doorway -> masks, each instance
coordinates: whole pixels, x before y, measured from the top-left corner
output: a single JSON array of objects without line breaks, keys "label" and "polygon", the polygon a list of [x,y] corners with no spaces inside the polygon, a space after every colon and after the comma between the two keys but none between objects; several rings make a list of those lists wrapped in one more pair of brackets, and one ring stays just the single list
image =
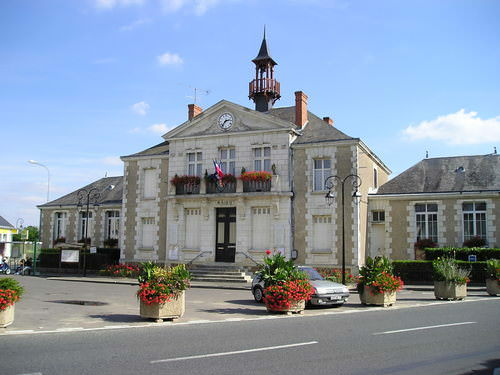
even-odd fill
[{"label": "doorway", "polygon": [[216,243],[215,262],[228,262],[235,263],[236,238],[236,207],[230,207],[228,208],[216,208]]}]

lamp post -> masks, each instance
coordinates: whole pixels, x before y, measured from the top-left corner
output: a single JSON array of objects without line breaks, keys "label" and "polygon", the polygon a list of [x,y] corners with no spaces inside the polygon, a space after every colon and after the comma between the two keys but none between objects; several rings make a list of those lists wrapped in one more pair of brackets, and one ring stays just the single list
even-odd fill
[{"label": "lamp post", "polygon": [[341,186],[341,195],[342,217],[342,284],[345,284],[345,183],[349,180],[351,180],[354,191],[351,198],[354,198],[357,204],[357,199],[361,197],[361,195],[358,190],[359,186],[361,186],[362,181],[360,177],[356,174],[352,174],[342,178],[336,175],[333,175],[326,178],[325,183],[325,187],[328,191],[325,197],[326,202],[330,207],[335,199],[335,192],[334,188],[338,182]]},{"label": "lamp post", "polygon": [[48,167],[43,164],[38,162],[34,160],[29,160],[28,162],[31,164],[40,166],[46,169],[48,177],[47,188],[47,203],[50,199],[50,172]]},{"label": "lamp post", "polygon": [[83,237],[84,243],[83,274],[84,278],[86,275],[86,259],[87,243],[88,233],[89,211],[89,207],[91,202],[93,202],[94,207],[98,206],[98,201],[100,197],[100,193],[99,193],[97,188],[91,188],[89,191],[84,188],[79,190],[77,194],[78,196],[78,202],[77,207],[83,207],[84,204],[86,209],[85,211],[86,213],[85,227],[84,230],[84,239]]}]

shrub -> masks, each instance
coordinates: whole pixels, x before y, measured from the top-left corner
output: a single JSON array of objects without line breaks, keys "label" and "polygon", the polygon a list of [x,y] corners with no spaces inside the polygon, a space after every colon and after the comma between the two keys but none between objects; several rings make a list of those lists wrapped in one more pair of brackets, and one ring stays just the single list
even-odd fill
[{"label": "shrub", "polygon": [[455,259],[451,258],[440,258],[433,261],[433,272],[434,280],[437,281],[453,282],[454,283],[463,284],[470,281],[469,277],[471,272],[470,270],[464,269],[459,267]]},{"label": "shrub", "polygon": [[286,260],[284,256],[279,253],[276,253],[270,257],[272,251],[268,250],[266,252],[267,256],[264,259],[264,264],[260,265],[257,273],[262,281],[264,281],[265,288],[271,285],[275,285],[286,281],[301,280],[299,279],[307,280],[307,275],[295,267],[292,260]]},{"label": "shrub", "polygon": [[437,247],[437,245],[433,240],[426,238],[428,239],[421,239],[415,242],[414,247],[418,249],[435,248]]},{"label": "shrub", "polygon": [[468,255],[476,255],[478,261],[485,261],[489,259],[500,259],[500,248],[465,248],[447,247],[445,248],[425,248],[425,254],[426,260],[433,260],[438,258],[447,257],[452,257],[458,260],[468,261]]},{"label": "shrub", "polygon": [[483,239],[483,238],[476,236],[464,241],[463,246],[466,247],[470,248],[477,247],[484,247],[486,244],[486,240]]},{"label": "shrub", "polygon": [[100,274],[106,276],[123,277],[134,278],[138,277],[140,270],[139,265],[123,264],[119,264],[115,265],[109,265],[103,270],[98,271]]},{"label": "shrub", "polygon": [[499,280],[500,278],[500,260],[497,259],[487,260],[487,277],[494,280]]},{"label": "shrub", "polygon": [[140,284],[137,293],[137,297],[143,302],[147,304],[158,303],[162,304],[171,300],[172,298],[177,299],[180,294],[190,286],[191,275],[183,263],[174,267],[164,268],[157,265],[151,262],[141,264],[141,272],[138,278]]},{"label": "shrub", "polygon": [[5,310],[10,306],[14,305],[14,303],[18,301],[24,293],[24,289],[20,283],[16,280],[12,278],[8,277],[9,278],[4,278],[0,279],[0,310]]},{"label": "shrub", "polygon": [[378,294],[388,292],[394,292],[402,289],[404,285],[403,281],[399,277],[394,276],[392,262],[384,256],[382,257],[378,256],[373,259],[370,257],[367,258],[365,266],[361,267],[359,271],[359,275],[357,287],[359,293],[364,293],[364,286],[371,286],[372,292],[374,294]]}]

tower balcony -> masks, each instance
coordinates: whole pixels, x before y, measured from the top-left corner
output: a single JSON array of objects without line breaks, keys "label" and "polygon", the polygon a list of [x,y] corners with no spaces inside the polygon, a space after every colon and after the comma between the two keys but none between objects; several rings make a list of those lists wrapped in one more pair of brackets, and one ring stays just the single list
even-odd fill
[{"label": "tower balcony", "polygon": [[253,98],[256,94],[264,94],[272,97],[276,99],[280,99],[280,83],[274,79],[268,78],[261,78],[252,80],[249,84],[249,98]]}]

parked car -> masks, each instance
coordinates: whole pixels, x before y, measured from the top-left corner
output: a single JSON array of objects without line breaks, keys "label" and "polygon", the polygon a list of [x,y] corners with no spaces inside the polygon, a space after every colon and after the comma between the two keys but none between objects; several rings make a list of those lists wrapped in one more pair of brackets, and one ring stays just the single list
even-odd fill
[{"label": "parked car", "polygon": [[[297,266],[300,270],[305,272],[308,276],[311,284],[316,291],[309,302],[312,305],[332,305],[339,306],[345,303],[348,299],[350,294],[347,287],[338,283],[326,280],[312,267],[304,266]],[[255,301],[262,302],[264,287],[264,283],[257,274],[253,279],[252,284],[252,291]]]}]

